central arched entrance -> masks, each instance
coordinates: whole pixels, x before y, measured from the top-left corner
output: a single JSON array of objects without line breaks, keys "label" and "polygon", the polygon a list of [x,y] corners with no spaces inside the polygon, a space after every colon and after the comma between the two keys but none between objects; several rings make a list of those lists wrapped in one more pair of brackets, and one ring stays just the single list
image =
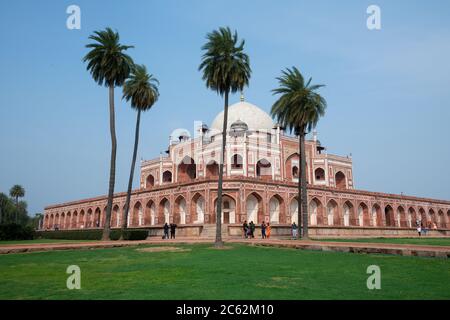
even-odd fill
[{"label": "central arched entrance", "polygon": [[[236,223],[236,216],[235,211],[236,205],[235,200],[231,197],[227,195],[223,195],[222,200],[222,213],[221,220],[223,224],[232,224]],[[214,211],[217,216],[217,197],[214,202]]]}]

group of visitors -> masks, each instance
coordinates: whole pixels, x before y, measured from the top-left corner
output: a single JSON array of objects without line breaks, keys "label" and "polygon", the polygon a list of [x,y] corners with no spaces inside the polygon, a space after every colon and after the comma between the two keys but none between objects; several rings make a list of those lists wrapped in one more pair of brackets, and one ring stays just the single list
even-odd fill
[{"label": "group of visitors", "polygon": [[[256,227],[253,221],[249,223],[245,220],[243,224],[243,234],[244,238],[255,238],[254,234]],[[271,227],[269,222],[263,222],[261,225],[261,238],[264,239],[270,238],[271,232]],[[291,226],[291,234],[294,239],[296,239],[298,235],[298,227],[297,225],[294,221]]]},{"label": "group of visitors", "polygon": [[[243,224],[243,232],[244,238],[255,238],[254,234],[255,232],[256,226],[253,221],[249,221],[251,222],[249,223],[245,220]],[[261,225],[261,235],[262,239],[270,238],[271,231],[271,227],[269,222],[263,222]]]},{"label": "group of visitors", "polygon": [[174,223],[170,223],[170,225],[166,222],[163,228],[164,230],[163,240],[164,239],[169,239],[169,229],[170,231],[170,239],[175,239],[176,227],[178,226]]}]

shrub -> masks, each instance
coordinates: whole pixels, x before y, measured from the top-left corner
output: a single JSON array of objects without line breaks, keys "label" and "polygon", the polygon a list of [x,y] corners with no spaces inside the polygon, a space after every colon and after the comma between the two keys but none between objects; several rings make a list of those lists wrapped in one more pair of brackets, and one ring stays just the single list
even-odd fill
[{"label": "shrub", "polygon": [[[96,230],[69,230],[47,231],[42,231],[36,232],[37,236],[41,238],[48,239],[54,239],[77,240],[100,240],[102,236],[102,230],[98,229]],[[124,233],[124,240],[145,240],[148,234],[148,230],[136,229],[127,229]],[[120,237],[120,230],[112,230],[110,236],[112,240],[118,240]]]},{"label": "shrub", "polygon": [[35,233],[32,227],[28,226],[23,226],[18,224],[12,223],[8,224],[1,224],[0,227],[0,240],[32,240],[34,237]]}]

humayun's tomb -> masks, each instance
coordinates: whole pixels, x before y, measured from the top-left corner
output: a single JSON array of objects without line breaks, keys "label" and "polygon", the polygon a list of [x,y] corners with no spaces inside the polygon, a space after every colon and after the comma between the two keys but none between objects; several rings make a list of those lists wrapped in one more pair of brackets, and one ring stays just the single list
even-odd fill
[{"label": "humayun's tomb", "polygon": [[[297,219],[297,184],[299,173],[298,139],[285,134],[282,128],[275,124],[267,113],[242,99],[241,101],[229,107],[228,132],[224,168],[223,235],[240,236],[243,220],[253,221],[258,225],[264,221],[272,223],[272,235],[285,235],[290,233],[290,224]],[[306,151],[310,236],[357,235],[373,236],[380,235],[415,235],[416,220],[421,220],[433,235],[450,235],[450,201],[365,191],[355,189],[351,157],[328,154],[314,133],[312,139],[306,141]],[[178,226],[178,235],[209,237],[215,234],[215,203],[217,195],[218,165],[222,141],[223,115],[221,111],[209,127],[204,124],[198,126],[193,139],[187,131],[178,131],[178,135],[170,138],[167,156],[141,162],[140,187],[132,192],[128,224],[130,228],[143,228],[149,230],[149,235],[160,235],[164,222],[175,222]],[[42,229],[49,230],[101,228],[105,221],[107,196],[100,196],[46,207]],[[126,193],[117,193],[114,198],[111,222],[111,228],[120,228]]]}]

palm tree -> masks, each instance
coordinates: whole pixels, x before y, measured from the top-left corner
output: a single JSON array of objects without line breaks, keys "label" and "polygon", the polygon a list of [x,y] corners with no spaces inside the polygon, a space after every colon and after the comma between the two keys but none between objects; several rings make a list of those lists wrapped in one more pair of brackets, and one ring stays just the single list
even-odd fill
[{"label": "palm tree", "polygon": [[327,103],[324,98],[316,92],[320,88],[325,85],[315,85],[311,84],[311,78],[305,83],[303,76],[297,68],[293,67],[292,69],[287,68],[277,80],[279,81],[279,87],[271,91],[272,93],[281,95],[273,105],[271,111],[272,116],[276,117],[279,124],[291,132],[294,131],[299,138],[300,170],[301,174],[298,184],[298,219],[300,227],[301,225],[301,218],[303,218],[303,237],[308,239],[308,223],[307,200],[306,173],[305,140],[305,136],[310,130],[316,126],[320,117],[324,115]]},{"label": "palm tree", "polygon": [[14,185],[10,190],[10,196],[15,199],[16,208],[15,212],[16,212],[15,217],[15,221],[17,224],[18,220],[19,200],[19,198],[20,198],[24,197],[25,193],[25,192],[24,188],[20,185]]},{"label": "palm tree", "polygon": [[206,83],[207,88],[211,89],[217,92],[220,96],[224,96],[224,114],[222,138],[222,149],[219,167],[218,194],[217,203],[216,232],[215,247],[223,247],[221,233],[222,188],[223,180],[223,169],[225,152],[228,111],[228,104],[229,92],[234,93],[238,91],[242,91],[244,87],[248,85],[251,72],[248,55],[244,51],[245,40],[241,40],[238,45],[238,36],[236,31],[232,33],[229,27],[222,27],[206,35],[207,43],[202,46],[203,54],[199,70],[203,72],[202,78]]},{"label": "palm tree", "polygon": [[148,74],[145,65],[135,65],[135,66],[131,73],[130,77],[126,81],[123,88],[123,98],[127,101],[131,101],[131,107],[137,110],[137,116],[135,134],[135,140],[128,186],[125,207],[123,217],[121,235],[121,241],[124,237],[124,232],[127,227],[128,216],[131,193],[133,179],[139,138],[139,129],[141,112],[145,112],[151,108],[157,100],[159,96],[158,88],[159,82],[152,74]]},{"label": "palm tree", "polygon": [[82,60],[88,63],[87,68],[90,72],[94,80],[101,86],[105,86],[109,88],[109,110],[110,126],[111,146],[110,169],[109,185],[107,206],[104,229],[103,228],[102,240],[110,240],[110,221],[114,191],[115,179],[116,153],[117,145],[115,129],[114,92],[115,86],[122,86],[129,75],[133,64],[132,58],[123,52],[134,46],[120,45],[119,38],[119,34],[110,28],[100,31],[96,31],[88,38],[96,42],[86,45],[86,48],[91,49]]}]

